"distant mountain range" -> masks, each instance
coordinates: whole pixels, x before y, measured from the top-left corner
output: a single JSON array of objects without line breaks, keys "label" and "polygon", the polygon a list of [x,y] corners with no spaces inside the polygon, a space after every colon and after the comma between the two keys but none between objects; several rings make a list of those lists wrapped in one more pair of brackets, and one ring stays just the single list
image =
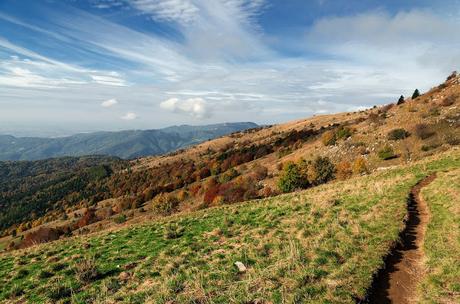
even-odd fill
[{"label": "distant mountain range", "polygon": [[254,122],[239,122],[237,123],[227,123],[198,126],[182,125],[153,130],[132,130],[113,132],[100,132],[81,134],[58,138],[22,137],[16,137],[9,135],[0,135],[0,160],[36,160],[63,156],[108,155],[127,159],[144,156],[163,154],[211,139],[235,132],[258,127]]}]

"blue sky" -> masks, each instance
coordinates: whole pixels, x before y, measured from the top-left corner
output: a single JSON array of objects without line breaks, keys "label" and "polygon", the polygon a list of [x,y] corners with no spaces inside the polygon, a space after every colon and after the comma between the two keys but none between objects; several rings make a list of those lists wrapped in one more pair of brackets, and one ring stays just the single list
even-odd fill
[{"label": "blue sky", "polygon": [[157,128],[175,124],[203,124],[231,121],[253,121],[259,123],[275,123],[325,113],[356,110],[393,101],[401,94],[409,95],[416,88],[426,90],[442,81],[448,73],[460,67],[460,1],[347,0],[60,0],[0,0],[0,132],[21,135],[60,135],[86,131]]}]

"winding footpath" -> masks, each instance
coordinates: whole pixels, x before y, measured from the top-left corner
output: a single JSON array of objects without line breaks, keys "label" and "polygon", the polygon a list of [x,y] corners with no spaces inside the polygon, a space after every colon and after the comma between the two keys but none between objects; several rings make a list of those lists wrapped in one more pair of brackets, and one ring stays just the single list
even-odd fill
[{"label": "winding footpath", "polygon": [[367,303],[385,304],[387,303],[402,304],[416,303],[416,291],[417,285],[424,273],[423,266],[424,255],[423,246],[427,226],[429,219],[429,213],[427,204],[420,196],[421,189],[426,186],[434,180],[436,176],[434,174],[424,179],[411,189],[408,199],[408,217],[405,228],[401,235],[401,241],[386,258],[385,263],[386,267],[379,273],[374,282]]}]

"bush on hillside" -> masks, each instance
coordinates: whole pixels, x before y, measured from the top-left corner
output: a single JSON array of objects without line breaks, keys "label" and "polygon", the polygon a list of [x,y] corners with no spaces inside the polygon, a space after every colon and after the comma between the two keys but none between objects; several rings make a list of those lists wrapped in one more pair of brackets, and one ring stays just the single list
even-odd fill
[{"label": "bush on hillside", "polygon": [[369,173],[369,171],[366,160],[362,157],[357,157],[353,163],[353,173],[356,174],[365,174]]},{"label": "bush on hillside", "polygon": [[401,105],[405,103],[405,99],[403,95],[402,94],[398,100],[397,105]]},{"label": "bush on hillside", "polygon": [[388,145],[378,151],[378,155],[380,159],[385,160],[387,160],[392,159],[396,157],[395,153],[392,147]]},{"label": "bush on hillside", "polygon": [[225,183],[230,181],[239,175],[239,173],[236,169],[232,168],[230,169],[229,169],[219,176],[219,182],[221,183]]},{"label": "bush on hillside", "polygon": [[313,162],[309,164],[308,171],[308,180],[311,184],[316,185],[322,184],[327,182],[331,180],[335,177],[336,169],[334,165],[328,157],[322,157],[318,156]]},{"label": "bush on hillside", "polygon": [[335,145],[336,141],[337,140],[336,135],[333,131],[329,130],[329,131],[324,132],[321,138],[322,143],[326,146],[333,145]]},{"label": "bush on hillside", "polygon": [[291,192],[297,189],[305,188],[307,185],[307,179],[301,173],[298,165],[294,163],[288,163],[284,168],[281,176],[278,182],[278,187],[283,193]]},{"label": "bush on hillside", "polygon": [[337,130],[336,134],[336,138],[339,139],[345,139],[349,138],[352,134],[353,132],[351,128],[347,127],[341,127]]},{"label": "bush on hillside", "polygon": [[352,173],[352,168],[350,162],[346,161],[341,161],[341,162],[337,164],[337,169],[336,176],[338,179],[345,180],[351,177]]},{"label": "bush on hillside", "polygon": [[459,97],[459,95],[451,95],[449,96],[448,96],[442,100],[441,105],[447,107],[445,106],[450,106],[454,104],[455,102]]},{"label": "bush on hillside", "polygon": [[125,214],[121,214],[119,215],[114,218],[114,222],[118,224],[120,224],[126,222],[127,219]]},{"label": "bush on hillside", "polygon": [[180,237],[184,234],[185,230],[184,227],[183,227],[176,223],[170,223],[164,226],[164,237],[167,239],[176,239]]},{"label": "bush on hillside", "polygon": [[169,215],[177,208],[179,204],[179,200],[173,195],[168,193],[159,193],[154,199],[152,203],[152,207],[155,212],[159,214],[164,216]]},{"label": "bush on hillside", "polygon": [[214,178],[210,178],[206,183],[204,195],[203,200],[204,204],[208,205],[212,203],[218,194],[220,185]]},{"label": "bush on hillside", "polygon": [[400,129],[395,129],[389,132],[387,136],[388,139],[391,140],[399,140],[404,139],[410,136],[410,133],[405,130],[406,129],[398,128]]},{"label": "bush on hillside", "polygon": [[380,108],[379,112],[384,113],[386,113],[395,106],[393,105],[395,104],[391,103],[386,105],[385,105]]},{"label": "bush on hillside", "polygon": [[457,135],[459,134],[448,132],[450,133],[445,134],[444,137],[445,142],[452,146],[460,145],[460,135]]},{"label": "bush on hillside", "polygon": [[96,262],[94,258],[87,258],[82,261],[76,264],[75,271],[75,275],[77,280],[83,284],[87,284],[92,282],[98,278],[100,274],[99,270],[98,270]]},{"label": "bush on hillside", "polygon": [[428,138],[434,135],[435,133],[431,128],[431,127],[426,124],[422,123],[421,124],[417,124],[415,127],[415,132],[414,132],[417,137],[423,140]]},{"label": "bush on hillside", "polygon": [[431,143],[433,144],[426,145],[422,145],[421,150],[422,151],[426,152],[437,148],[441,146],[441,143]]},{"label": "bush on hillside", "polygon": [[257,164],[253,167],[252,172],[252,174],[255,180],[260,181],[266,178],[268,174],[268,169],[264,166]]},{"label": "bush on hillside", "polygon": [[412,99],[415,99],[419,97],[420,95],[420,93],[418,89],[415,89],[415,90],[412,96]]}]

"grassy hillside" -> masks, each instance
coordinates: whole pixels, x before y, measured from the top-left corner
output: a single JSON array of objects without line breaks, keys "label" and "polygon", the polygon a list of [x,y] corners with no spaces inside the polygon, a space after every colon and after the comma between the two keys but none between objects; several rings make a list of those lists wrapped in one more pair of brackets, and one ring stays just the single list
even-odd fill
[{"label": "grassy hillside", "polygon": [[424,248],[427,257],[426,264],[426,276],[420,287],[420,294],[423,303],[460,303],[460,190],[460,168],[452,171],[440,173],[435,181],[429,186],[422,190],[422,195],[428,204],[431,215],[430,222],[428,226]]},{"label": "grassy hillside", "polygon": [[[354,303],[357,298],[363,298],[375,272],[382,266],[382,257],[387,254],[403,227],[403,220],[406,214],[406,200],[411,187],[424,176],[436,171],[460,168],[460,150],[452,151],[414,164],[377,172],[370,175],[324,185],[300,192],[235,205],[218,207],[187,214],[166,217],[150,223],[118,229],[84,237],[77,237],[0,255],[0,300],[4,302],[21,302],[40,303],[72,300],[76,303],[92,302],[127,303],[237,303]],[[247,268],[240,272],[235,265],[239,261]]]},{"label": "grassy hillside", "polygon": [[[180,212],[188,212],[210,207],[269,197],[300,188],[305,189],[335,179],[345,179],[396,165],[406,165],[460,145],[460,75],[452,74],[445,82],[416,98],[356,112],[322,115],[278,125],[242,131],[165,155],[137,159],[95,183],[90,184],[89,189],[76,187],[70,196],[66,193],[47,205],[46,214],[40,213],[38,217],[20,217],[3,228],[0,244],[11,243],[13,239],[17,244],[32,231],[22,229],[39,227],[44,223],[77,234],[110,228],[117,220],[139,221]],[[189,128],[184,126],[165,130],[174,134],[180,133]],[[42,198],[48,195],[45,189],[37,188],[34,195]],[[59,222],[60,218],[67,218],[66,223]]]}]

